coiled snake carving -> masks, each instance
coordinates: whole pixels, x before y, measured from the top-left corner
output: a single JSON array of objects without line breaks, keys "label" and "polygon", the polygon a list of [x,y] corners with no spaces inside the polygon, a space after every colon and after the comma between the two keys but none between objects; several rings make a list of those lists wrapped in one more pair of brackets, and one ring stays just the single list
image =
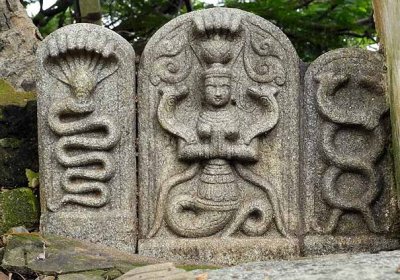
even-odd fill
[{"label": "coiled snake carving", "polygon": [[[114,117],[103,113],[95,113],[97,109],[94,95],[97,85],[112,74],[118,69],[118,62],[120,51],[115,41],[108,38],[103,32],[89,31],[82,27],[80,31],[66,35],[59,32],[50,39],[47,46],[47,56],[44,62],[45,69],[54,77],[68,87],[67,97],[57,99],[50,105],[47,118],[49,126],[53,133],[60,137],[56,143],[55,152],[55,157],[58,163],[65,169],[60,179],[60,186],[64,193],[59,201],[54,199],[48,201],[48,208],[52,211],[56,211],[66,204],[74,204],[86,207],[102,207],[110,201],[110,191],[106,183],[115,175],[115,165],[112,150],[120,140],[120,130]],[[94,37],[99,40],[90,39]]]},{"label": "coiled snake carving", "polygon": [[[341,216],[346,211],[354,211],[360,213],[363,217],[368,227],[371,232],[381,232],[373,216],[371,207],[374,201],[380,196],[381,176],[375,165],[384,151],[385,143],[383,126],[380,122],[380,118],[387,109],[385,105],[373,109],[363,116],[351,114],[345,114],[332,107],[332,102],[327,99],[333,96],[337,89],[345,85],[349,82],[350,77],[346,75],[338,75],[331,72],[327,72],[314,77],[319,84],[317,95],[317,103],[320,114],[328,120],[322,124],[322,151],[329,164],[329,165],[323,176],[321,183],[321,189],[323,198],[332,209],[330,216],[327,223],[323,228],[316,226],[316,230],[326,233],[330,233],[334,231]],[[338,151],[335,145],[335,137],[340,130],[349,128],[352,129],[357,128],[366,131],[372,139],[371,144],[368,150],[358,156],[344,154]],[[335,186],[340,176],[345,173],[361,174],[368,182],[365,186],[365,191],[357,197],[350,196],[346,196],[337,192]],[[363,77],[359,79],[359,86],[362,86],[375,93],[379,93],[383,91],[377,87],[378,83],[372,83],[368,77]]]},{"label": "coiled snake carving", "polygon": [[[92,100],[81,101],[75,98],[68,97],[55,103],[50,107],[48,121],[50,127],[54,133],[61,136],[56,145],[55,152],[57,160],[63,167],[67,168],[61,178],[61,187],[67,194],[62,197],[61,204],[70,203],[91,207],[100,207],[105,205],[110,199],[110,191],[107,187],[106,182],[112,178],[115,172],[115,165],[111,154],[107,152],[117,144],[120,138],[120,133],[115,121],[109,116],[102,116],[96,117],[92,115],[95,110],[94,104]],[[78,116],[83,116],[79,120],[64,122],[61,117],[68,114]],[[105,131],[106,137],[94,137],[83,134],[96,131]],[[85,151],[74,154],[72,153],[73,149],[81,149]],[[100,168],[92,169],[90,165],[101,166]]]}]

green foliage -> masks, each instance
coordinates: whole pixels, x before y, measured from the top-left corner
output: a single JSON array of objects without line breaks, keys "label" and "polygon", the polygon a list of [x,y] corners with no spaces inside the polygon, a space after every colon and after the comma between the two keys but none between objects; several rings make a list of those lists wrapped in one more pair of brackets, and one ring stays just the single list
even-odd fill
[{"label": "green foliage", "polygon": [[318,56],[327,51],[341,47],[354,46],[364,47],[371,44],[375,43],[374,38],[376,35],[372,14],[372,5],[370,0],[271,0],[259,0],[249,3],[241,3],[244,1],[234,0],[226,0],[225,5],[228,7],[237,8],[254,13],[270,21],[280,27],[293,43],[301,58],[306,61],[312,61]]},{"label": "green foliage", "polygon": [[28,187],[33,188],[35,188],[39,186],[39,173],[37,172],[35,172],[30,169],[25,169],[25,173],[28,181]]},{"label": "green foliage", "polygon": [[[311,61],[326,51],[347,46],[359,46],[364,47],[373,43],[376,36],[372,14],[372,5],[370,0],[255,0],[251,1],[235,0],[225,0],[225,6],[245,10],[258,15],[270,21],[280,27],[293,43],[301,58],[306,61]],[[192,9],[196,10],[211,7],[200,0],[137,0],[133,1],[127,0],[101,0],[103,19],[104,25],[119,33],[133,45],[137,54],[141,53],[148,39],[164,24],[175,17]],[[73,22],[74,6],[72,5],[66,10],[50,18],[46,15],[46,20],[41,20],[40,15],[35,16],[36,22],[47,23],[39,28],[44,36],[64,25]],[[23,0],[27,3],[39,0]]]},{"label": "green foliage", "polygon": [[[74,23],[74,19],[73,14],[74,12],[72,7],[70,7],[64,12],[57,14],[50,19],[45,25],[41,25],[39,26],[39,30],[43,37],[45,37],[59,28],[66,25]],[[40,21],[41,19],[40,15],[38,15],[36,19]]]},{"label": "green foliage", "polygon": [[186,7],[181,0],[139,0],[135,1],[119,0],[101,0],[103,11],[103,21],[106,27],[108,27],[119,33],[132,44],[136,52],[140,54],[149,38],[162,26],[169,21],[180,14],[186,12]]}]

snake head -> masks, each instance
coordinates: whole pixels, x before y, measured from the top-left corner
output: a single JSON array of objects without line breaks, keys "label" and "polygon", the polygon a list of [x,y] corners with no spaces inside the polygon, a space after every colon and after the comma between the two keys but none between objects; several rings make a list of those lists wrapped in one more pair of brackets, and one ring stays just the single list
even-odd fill
[{"label": "snake head", "polygon": [[348,75],[344,74],[338,74],[331,72],[324,72],[319,74],[314,77],[315,81],[319,83],[322,88],[326,89],[325,91],[327,95],[334,95],[337,91],[337,90],[348,82],[350,77]]},{"label": "snake head", "polygon": [[254,87],[251,87],[247,89],[247,94],[252,98],[256,100],[261,102],[264,106],[266,106],[268,112],[270,112],[274,110],[276,106],[276,102],[275,95],[279,92],[279,88],[277,88],[273,86],[267,86],[269,87],[265,87],[261,90],[258,89]]},{"label": "snake head", "polygon": [[90,96],[93,92],[96,86],[96,80],[95,78],[90,72],[79,69],[70,77],[69,82],[72,92],[78,99],[84,99]]},{"label": "snake head", "polygon": [[162,95],[173,97],[178,101],[183,99],[186,98],[189,93],[189,91],[188,87],[183,85],[184,86],[167,86],[159,90],[159,94]]}]

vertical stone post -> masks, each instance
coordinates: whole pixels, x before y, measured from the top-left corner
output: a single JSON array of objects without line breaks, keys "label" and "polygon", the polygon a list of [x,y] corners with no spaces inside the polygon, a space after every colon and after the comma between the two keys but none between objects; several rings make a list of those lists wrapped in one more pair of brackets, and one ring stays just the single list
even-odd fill
[{"label": "vertical stone post", "polygon": [[41,228],[44,233],[53,233],[113,246],[126,251],[135,252],[137,227],[136,204],[135,116],[134,52],[130,44],[117,34],[100,26],[89,24],[75,24],[59,29],[44,40],[38,51],[38,118],[42,215],[41,220]]},{"label": "vertical stone post", "polygon": [[334,50],[322,55],[308,67],[305,77],[305,84],[303,124],[303,163],[302,182],[304,194],[304,210],[303,214],[305,227],[304,251],[306,255],[359,251],[377,251],[385,249],[394,249],[399,247],[399,240],[392,237],[397,214],[392,164],[392,159],[388,150],[390,131],[385,86],[385,72],[383,58],[380,54],[356,48]]},{"label": "vertical stone post", "polygon": [[392,129],[392,142],[396,179],[398,204],[400,208],[400,47],[400,34],[399,30],[400,24],[400,2],[396,0],[373,0],[374,8],[374,17],[381,42],[380,42],[385,52],[387,69],[387,87],[389,95],[390,105],[390,110]]}]

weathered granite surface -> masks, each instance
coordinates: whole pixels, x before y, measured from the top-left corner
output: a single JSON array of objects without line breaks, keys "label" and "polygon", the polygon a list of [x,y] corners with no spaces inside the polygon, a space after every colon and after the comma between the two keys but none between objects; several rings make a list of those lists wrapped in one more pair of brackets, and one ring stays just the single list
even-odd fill
[{"label": "weathered granite surface", "polygon": [[306,237],[304,243],[305,254],[323,254],[337,252],[368,250],[391,249],[399,247],[399,239],[391,236],[396,233],[395,224],[398,216],[392,170],[392,164],[388,148],[390,131],[388,109],[385,93],[385,76],[383,58],[377,53],[355,49],[340,49],[324,54],[311,64],[305,75],[304,111],[303,115],[304,125],[303,173],[302,173],[304,197],[303,217]]},{"label": "weathered granite surface", "polygon": [[29,277],[26,279],[36,279],[36,277],[46,275],[52,275],[60,279],[62,275],[72,275],[77,276],[83,273],[82,277],[97,276],[104,276],[99,279],[114,279],[135,268],[140,266],[157,263],[159,260],[136,255],[132,255],[116,250],[113,248],[81,241],[74,239],[51,235],[44,235],[37,233],[22,232],[20,233],[8,233],[1,238],[5,242],[4,257],[0,259],[0,267],[11,273],[19,273],[26,276],[34,274],[34,278]]},{"label": "weathered granite surface", "polygon": [[39,122],[42,198],[42,230],[47,233],[55,233],[102,243],[133,252],[138,241],[138,254],[182,261],[187,260],[228,265],[255,260],[286,259],[303,255],[326,254],[335,252],[370,251],[399,248],[399,213],[396,207],[391,157],[389,151],[390,128],[385,94],[384,65],[379,54],[357,49],[341,49],[324,54],[307,68],[299,59],[291,43],[278,27],[259,17],[236,9],[216,8],[186,14],[173,20],[160,29],[149,41],[141,57],[138,81],[139,109],[139,181],[136,185],[135,137],[134,53],[130,45],[110,30],[86,24],[68,26],[47,37],[39,50]]},{"label": "weathered granite surface", "polygon": [[[221,263],[248,260],[250,252],[255,252],[255,244],[259,244],[262,254],[254,254],[251,258],[260,260],[299,254],[298,244],[290,239],[299,232],[298,185],[299,97],[300,89],[299,58],[287,37],[275,26],[260,17],[235,9],[215,8],[190,13],[172,20],[158,31],[149,41],[142,55],[139,72],[139,155],[140,205],[139,209],[140,227],[139,253],[159,257],[184,258]],[[275,250],[269,250],[272,241]]]},{"label": "weathered granite surface", "polygon": [[86,24],[73,24],[58,30],[45,39],[38,50],[38,120],[42,209],[41,228],[44,233],[51,233],[83,239],[112,246],[126,251],[135,252],[137,230],[136,198],[135,117],[134,52],[130,44],[114,32],[96,25]]},{"label": "weathered granite surface", "polygon": [[246,280],[341,280],[346,279],[369,280],[392,280],[399,279],[400,251],[394,251],[390,252],[382,252],[378,254],[371,254],[365,253],[352,255],[348,254],[322,256],[289,261],[274,261],[250,263],[244,264],[237,266],[215,270],[205,270],[193,271],[197,275],[207,273],[208,280],[231,280],[235,279]]}]

